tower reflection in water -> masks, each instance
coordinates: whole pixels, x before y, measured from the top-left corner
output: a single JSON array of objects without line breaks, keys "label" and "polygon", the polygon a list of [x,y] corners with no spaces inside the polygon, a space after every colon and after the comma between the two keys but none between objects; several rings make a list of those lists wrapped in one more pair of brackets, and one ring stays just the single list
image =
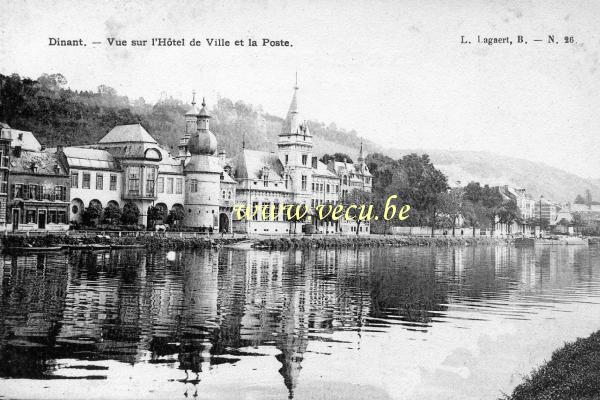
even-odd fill
[{"label": "tower reflection in water", "polygon": [[[508,297],[513,290],[527,293],[587,280],[592,272],[583,252],[578,250],[534,249],[521,250],[505,247],[434,249],[363,249],[275,252],[222,250],[178,253],[173,261],[168,261],[164,253],[148,253],[141,251],[83,252],[34,255],[4,255],[0,267],[0,377],[40,379],[105,379],[108,367],[100,361],[113,360],[128,364],[149,363],[180,369],[186,395],[196,395],[204,374],[222,364],[234,364],[246,357],[270,357],[260,350],[270,348],[280,366],[278,371],[291,399],[297,387],[306,353],[312,341],[334,342],[333,333],[341,331],[353,332],[357,343],[344,343],[345,347],[359,348],[362,334],[388,329],[393,324],[415,332],[426,332],[445,313],[451,303],[470,298]],[[74,364],[64,360],[83,361]]]}]

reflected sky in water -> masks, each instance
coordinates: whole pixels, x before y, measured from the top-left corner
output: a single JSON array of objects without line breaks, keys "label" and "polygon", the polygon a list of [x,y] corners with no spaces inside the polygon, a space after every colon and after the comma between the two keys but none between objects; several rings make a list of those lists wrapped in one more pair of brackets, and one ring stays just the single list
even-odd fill
[{"label": "reflected sky in water", "polygon": [[509,391],[563,343],[600,329],[600,248],[567,246],[524,248],[483,246],[448,248],[385,248],[276,252],[227,250],[177,253],[171,262],[165,254],[140,251],[85,252],[3,256],[0,268],[0,394],[7,397],[68,398],[99,398],[340,399],[496,398]]}]

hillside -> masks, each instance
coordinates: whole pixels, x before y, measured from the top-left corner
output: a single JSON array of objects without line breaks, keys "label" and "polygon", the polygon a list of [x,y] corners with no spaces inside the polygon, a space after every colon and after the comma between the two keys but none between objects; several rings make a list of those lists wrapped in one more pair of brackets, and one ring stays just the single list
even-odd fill
[{"label": "hillside", "polygon": [[[175,150],[179,139],[183,134],[185,125],[183,115],[190,105],[179,99],[165,98],[155,104],[146,103],[143,98],[133,100],[118,94],[115,89],[102,85],[95,91],[74,91],[68,88],[66,78],[59,74],[43,75],[35,80],[14,75],[8,76],[0,75],[0,120],[17,129],[29,130],[35,133],[41,143],[47,146],[88,144],[95,142],[116,125],[140,122],[160,143]],[[508,184],[526,189],[536,198],[541,194],[550,199],[562,202],[573,201],[577,194],[584,194],[588,188],[594,199],[600,198],[600,179],[589,180],[544,164],[482,152],[450,151],[423,149],[410,150],[385,148],[366,140],[364,145],[367,152],[380,152],[395,159],[412,152],[429,154],[434,164],[447,175],[450,183],[476,181],[493,185]],[[219,146],[232,156],[240,151],[244,137],[248,149],[275,149],[277,140],[283,121],[282,117],[266,113],[262,107],[221,97],[216,104],[208,107],[212,116],[211,129],[219,138]],[[341,152],[356,158],[361,140],[356,131],[342,129],[333,124],[326,125],[317,121],[309,121],[315,142],[315,153],[318,157],[325,153]]]}]

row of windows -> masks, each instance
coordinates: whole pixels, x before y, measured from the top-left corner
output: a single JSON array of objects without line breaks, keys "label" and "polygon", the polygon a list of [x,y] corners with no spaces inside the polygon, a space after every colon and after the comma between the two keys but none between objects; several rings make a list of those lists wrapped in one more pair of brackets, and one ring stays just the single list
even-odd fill
[{"label": "row of windows", "polygon": [[11,184],[11,198],[14,198],[26,200],[38,200],[61,201],[67,201],[67,188],[64,186],[56,186],[53,188],[49,188],[34,184]]},{"label": "row of windows", "polygon": [[46,210],[26,209],[24,215],[24,223],[38,223],[38,219],[46,218],[45,222],[49,224],[53,223],[66,224],[67,222],[67,215],[66,211],[54,210],[48,210],[46,213]]},{"label": "row of windows", "polygon": [[[81,189],[91,189],[91,174],[84,172],[82,175],[82,180]],[[104,173],[96,173],[95,186],[95,190],[104,190]],[[71,188],[79,188],[79,172],[71,172]],[[110,174],[109,183],[109,190],[113,191],[117,190],[117,174]]]},{"label": "row of windows", "polygon": [[334,185],[319,183],[312,183],[312,191],[315,192],[338,193],[339,191],[339,185]]},{"label": "row of windows", "polygon": [[[308,165],[308,156],[307,154],[303,154],[301,158],[302,162],[302,165]],[[286,154],[284,157],[285,161],[285,165],[287,165],[289,162],[289,155]]]},{"label": "row of windows", "polygon": [[[166,188],[165,185],[165,177],[159,177],[157,181],[157,193],[163,193],[172,194],[174,193],[179,194],[183,194],[183,178],[166,178]],[[196,190],[193,190],[193,186],[191,188],[192,193],[197,191],[197,181],[198,180],[192,180],[192,185],[194,181],[195,183]]]}]

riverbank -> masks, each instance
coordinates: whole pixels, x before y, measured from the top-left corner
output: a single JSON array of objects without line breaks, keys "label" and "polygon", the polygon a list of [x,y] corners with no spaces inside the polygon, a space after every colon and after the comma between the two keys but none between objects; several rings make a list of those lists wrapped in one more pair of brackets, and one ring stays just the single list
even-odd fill
[{"label": "riverbank", "polygon": [[505,399],[512,400],[555,399],[597,399],[600,395],[600,330],[587,338],[581,338],[572,343],[568,343],[562,348],[554,352],[550,361],[533,372],[523,383],[516,387],[511,396]]},{"label": "riverbank", "polygon": [[75,249],[88,247],[95,248],[105,247],[107,248],[132,247],[136,246],[150,250],[159,249],[173,250],[211,248],[224,246],[241,249],[285,250],[290,249],[321,248],[366,247],[395,246],[465,246],[481,244],[496,244],[507,243],[506,239],[479,237],[475,238],[445,237],[387,236],[372,235],[368,236],[306,236],[300,237],[286,236],[265,239],[241,237],[237,238],[217,237],[167,237],[159,235],[149,236],[145,235],[125,236],[89,235],[84,236],[56,235],[51,234],[42,236],[7,236],[2,238],[3,248],[8,250],[15,249],[23,250],[71,248]]},{"label": "riverbank", "polygon": [[133,236],[113,237],[102,235],[98,235],[79,237],[64,235],[26,236],[7,236],[2,238],[2,243],[3,249],[8,250],[16,249],[20,251],[26,250],[71,248],[75,249],[88,247],[93,248],[115,248],[138,247],[153,250],[163,249],[168,250],[198,249],[218,247],[226,245],[231,245],[243,240],[243,238],[222,238],[218,237],[212,238],[205,237],[195,238],[168,238],[157,235],[153,236]]},{"label": "riverbank", "polygon": [[465,238],[448,236],[440,237],[393,236],[380,236],[371,235],[369,236],[335,236],[301,237],[290,237],[272,238],[259,240],[252,246],[257,249],[278,250],[313,248],[354,247],[406,246],[465,246],[483,244],[500,244],[507,243],[507,240],[502,238],[489,238],[485,237]]}]

